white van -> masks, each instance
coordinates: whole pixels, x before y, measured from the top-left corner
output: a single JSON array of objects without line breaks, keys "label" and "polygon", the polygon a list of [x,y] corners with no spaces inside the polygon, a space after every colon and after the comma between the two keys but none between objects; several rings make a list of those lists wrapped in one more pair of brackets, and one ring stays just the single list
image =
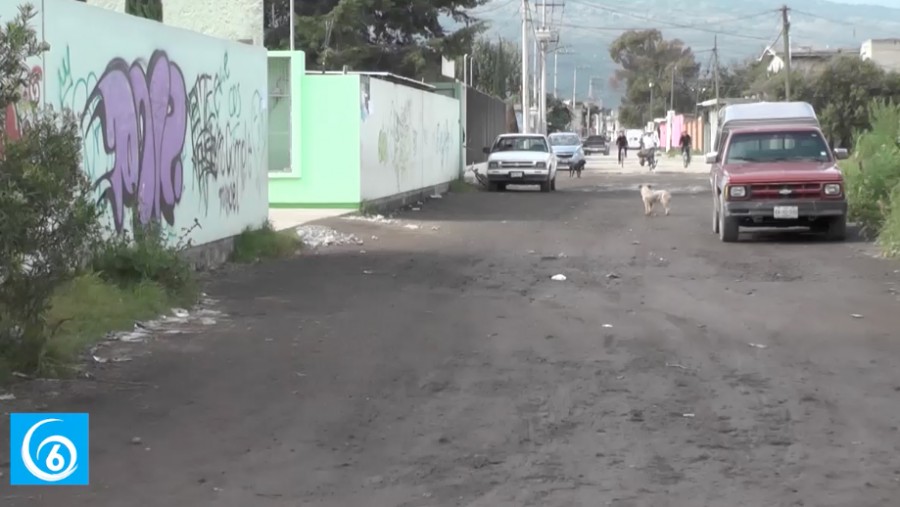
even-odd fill
[{"label": "white van", "polygon": [[629,129],[625,131],[625,135],[628,143],[628,148],[631,150],[636,150],[640,149],[641,140],[644,133],[642,129]]}]

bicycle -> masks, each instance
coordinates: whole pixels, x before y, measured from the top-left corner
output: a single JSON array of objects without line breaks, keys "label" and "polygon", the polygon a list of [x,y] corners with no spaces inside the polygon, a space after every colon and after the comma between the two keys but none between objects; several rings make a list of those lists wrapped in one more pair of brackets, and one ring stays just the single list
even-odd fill
[{"label": "bicycle", "polygon": [[682,155],[684,168],[686,168],[689,166],[691,159],[691,154],[689,149],[683,149],[682,151]]}]

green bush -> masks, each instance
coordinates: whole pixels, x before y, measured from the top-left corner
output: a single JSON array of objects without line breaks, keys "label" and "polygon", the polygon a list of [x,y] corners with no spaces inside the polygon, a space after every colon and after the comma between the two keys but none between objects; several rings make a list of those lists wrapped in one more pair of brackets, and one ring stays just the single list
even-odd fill
[{"label": "green bush", "polygon": [[181,255],[180,248],[169,246],[158,223],[154,222],[146,226],[136,226],[133,239],[126,234],[116,237],[101,244],[94,253],[90,265],[91,269],[105,280],[125,289],[148,282],[154,283],[163,288],[172,300],[186,305],[195,302],[197,291],[196,277],[193,268]]},{"label": "green bush", "polygon": [[294,254],[301,246],[301,241],[293,229],[285,231],[276,231],[268,221],[261,228],[255,229],[247,228],[234,239],[234,246],[231,258],[233,262],[246,263],[255,262],[262,259],[272,259],[286,257]]},{"label": "green bush", "polygon": [[900,202],[894,200],[895,190],[900,180],[900,147],[897,140],[900,135],[900,106],[882,101],[875,101],[870,107],[870,129],[856,136],[857,142],[852,159],[844,167],[844,172],[849,208],[850,218],[861,225],[863,233],[872,236],[880,234],[888,217],[892,215],[892,202]]},{"label": "green bush", "polygon": [[44,354],[48,340],[54,331],[47,324],[46,316],[53,293],[61,285],[73,277],[100,238],[99,209],[95,203],[90,183],[79,165],[81,142],[78,133],[78,124],[71,115],[60,115],[48,111],[39,113],[31,123],[27,134],[17,141],[4,140],[4,153],[0,160],[0,285],[0,355],[10,358],[15,366],[28,370],[36,370]]}]

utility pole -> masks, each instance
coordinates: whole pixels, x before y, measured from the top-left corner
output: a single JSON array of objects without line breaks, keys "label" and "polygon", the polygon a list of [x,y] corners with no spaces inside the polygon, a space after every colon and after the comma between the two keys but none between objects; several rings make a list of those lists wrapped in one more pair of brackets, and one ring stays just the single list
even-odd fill
[{"label": "utility pole", "polygon": [[716,109],[718,110],[720,98],[719,75],[719,63],[717,41],[717,34],[714,39],[713,57],[714,59],[714,85],[715,89]]},{"label": "utility pole", "polygon": [[289,31],[290,43],[289,47],[291,51],[295,51],[295,12],[294,8],[295,4],[294,0],[290,0],[289,5],[290,12],[289,13],[289,17],[290,29]]},{"label": "utility pole", "polygon": [[789,8],[785,5],[781,9],[782,13],[783,29],[784,51],[785,90],[785,101],[791,101],[791,87],[790,83],[791,75],[791,61],[790,32]]},{"label": "utility pole", "polygon": [[521,51],[522,63],[521,61],[522,85],[521,95],[522,107],[522,133],[529,133],[529,115],[530,111],[529,96],[529,78],[528,74],[529,70],[528,59],[528,27],[527,23],[528,7],[527,0],[522,0],[521,7],[521,28],[522,32]]},{"label": "utility pole", "polygon": [[671,80],[670,101],[670,105],[669,110],[674,111],[675,89],[675,73],[677,68],[677,64],[673,66]]}]

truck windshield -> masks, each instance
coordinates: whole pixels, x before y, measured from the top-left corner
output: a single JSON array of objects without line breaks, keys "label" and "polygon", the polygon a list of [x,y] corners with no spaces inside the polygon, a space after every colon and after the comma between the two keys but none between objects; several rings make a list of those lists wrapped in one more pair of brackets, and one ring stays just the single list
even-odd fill
[{"label": "truck windshield", "polygon": [[497,139],[491,151],[493,152],[506,151],[525,151],[548,152],[550,151],[543,137],[529,136],[505,136]]},{"label": "truck windshield", "polygon": [[733,135],[729,143],[726,163],[758,162],[805,161],[827,162],[831,160],[831,155],[827,144],[818,131],[793,131],[785,132],[739,133]]},{"label": "truck windshield", "polygon": [[580,144],[580,140],[577,135],[565,134],[558,135],[551,135],[549,139],[551,145],[556,146],[576,146]]}]

